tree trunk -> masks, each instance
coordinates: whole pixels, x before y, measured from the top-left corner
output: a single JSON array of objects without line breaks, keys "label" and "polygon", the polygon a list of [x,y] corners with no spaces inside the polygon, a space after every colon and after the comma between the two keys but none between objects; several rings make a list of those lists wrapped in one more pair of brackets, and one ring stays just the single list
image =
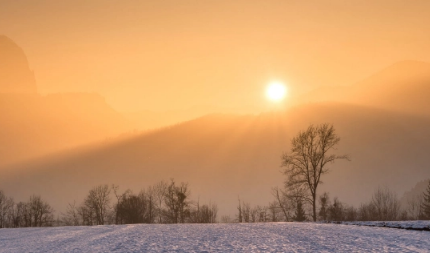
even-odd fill
[{"label": "tree trunk", "polygon": [[315,192],[312,196],[313,200],[313,204],[312,202],[313,208],[313,221],[316,222],[316,217],[317,219],[316,212],[316,196]]}]

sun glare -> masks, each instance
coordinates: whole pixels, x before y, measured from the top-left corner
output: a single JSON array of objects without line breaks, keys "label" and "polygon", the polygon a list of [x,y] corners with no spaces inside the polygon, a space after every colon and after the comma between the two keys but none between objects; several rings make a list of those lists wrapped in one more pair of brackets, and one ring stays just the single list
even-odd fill
[{"label": "sun glare", "polygon": [[267,98],[273,101],[280,101],[285,97],[286,93],[287,90],[285,85],[283,83],[279,82],[273,82],[269,84],[266,90],[266,94]]}]

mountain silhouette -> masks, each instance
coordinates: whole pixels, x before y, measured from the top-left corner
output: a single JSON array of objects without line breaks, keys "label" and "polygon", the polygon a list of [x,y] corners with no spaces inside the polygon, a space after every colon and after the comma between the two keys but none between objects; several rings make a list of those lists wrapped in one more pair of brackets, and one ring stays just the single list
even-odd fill
[{"label": "mountain silhouette", "polygon": [[347,86],[323,86],[316,89],[295,99],[292,99],[291,104],[296,105],[307,103],[323,102],[332,101],[357,104],[408,113],[430,116],[430,100],[427,98],[430,93],[430,63],[417,61],[403,61],[394,64],[353,85]]},{"label": "mountain silhouette", "polygon": [[15,43],[10,39],[4,35],[0,35],[0,93],[25,93],[34,94],[37,92],[36,83],[33,71],[30,70],[27,58],[22,49]]},{"label": "mountain silhouette", "polygon": [[7,144],[0,146],[0,167],[15,162],[56,151],[110,138],[132,129],[125,118],[110,107],[100,95],[87,93],[65,93],[51,94],[43,96],[36,93],[36,84],[33,72],[29,68],[27,59],[22,49],[6,36],[0,36],[0,120],[1,124],[0,133],[0,143]]}]

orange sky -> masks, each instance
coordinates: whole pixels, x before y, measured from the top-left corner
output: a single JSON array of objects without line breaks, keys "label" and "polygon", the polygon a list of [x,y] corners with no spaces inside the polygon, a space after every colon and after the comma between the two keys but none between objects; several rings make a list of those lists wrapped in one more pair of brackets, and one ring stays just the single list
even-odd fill
[{"label": "orange sky", "polygon": [[340,85],[351,84],[395,62],[408,59],[430,61],[430,0],[402,1],[290,1],[286,0],[272,1],[222,1],[147,1],[127,0],[117,1],[95,0],[32,1],[0,0],[0,33],[8,36],[24,49],[36,76],[39,92],[43,94],[58,92],[76,91],[95,92],[102,94],[113,107],[119,111],[162,110],[182,109],[195,106],[207,105],[258,111],[268,106],[264,96],[264,88],[271,79],[281,80],[289,84],[290,96],[308,91],[320,85]]}]

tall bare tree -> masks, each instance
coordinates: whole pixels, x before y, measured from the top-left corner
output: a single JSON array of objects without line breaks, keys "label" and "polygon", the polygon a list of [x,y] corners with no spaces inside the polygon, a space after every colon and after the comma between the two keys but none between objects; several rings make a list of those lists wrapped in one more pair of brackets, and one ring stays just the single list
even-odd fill
[{"label": "tall bare tree", "polygon": [[332,163],[339,159],[349,159],[347,155],[343,155],[329,154],[330,151],[335,148],[340,141],[340,139],[337,135],[333,126],[328,124],[314,126],[314,125],[309,126],[307,130],[301,132],[295,137],[291,141],[292,146],[291,151],[283,154],[282,157],[282,166],[287,168],[283,172],[287,176],[286,187],[305,187],[308,191],[310,197],[306,198],[311,205],[313,211],[312,216],[315,222],[317,218],[316,207],[317,188],[321,182],[321,176],[329,172],[328,164]]}]

